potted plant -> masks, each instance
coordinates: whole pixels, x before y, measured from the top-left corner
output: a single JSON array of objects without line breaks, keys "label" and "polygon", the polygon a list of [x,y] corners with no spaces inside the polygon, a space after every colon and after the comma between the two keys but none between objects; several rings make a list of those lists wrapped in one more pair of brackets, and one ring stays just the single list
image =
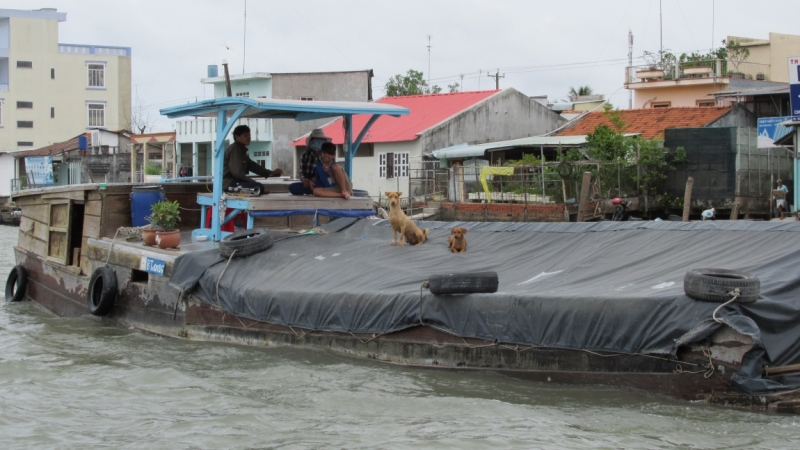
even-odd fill
[{"label": "potted plant", "polygon": [[145,244],[150,245],[156,245],[156,235],[157,231],[161,231],[158,225],[153,223],[151,218],[152,217],[148,216],[144,218],[152,223],[141,228],[142,232],[142,239]]},{"label": "potted plant", "polygon": [[163,249],[177,247],[180,243],[180,232],[176,227],[180,219],[179,203],[176,201],[165,201],[154,203],[151,208],[152,212],[150,216],[151,226],[155,225],[159,228],[156,232],[156,242],[159,247]]},{"label": "potted plant", "polygon": [[145,181],[149,183],[152,182],[159,182],[161,179],[162,168],[160,166],[153,164],[147,164],[145,167]]}]

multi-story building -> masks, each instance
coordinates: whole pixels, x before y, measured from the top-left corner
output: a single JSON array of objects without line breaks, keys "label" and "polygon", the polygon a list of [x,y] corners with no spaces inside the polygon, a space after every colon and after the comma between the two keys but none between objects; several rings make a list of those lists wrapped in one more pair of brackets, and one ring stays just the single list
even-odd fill
[{"label": "multi-story building", "polygon": [[[256,99],[262,98],[291,99],[310,101],[372,101],[371,81],[373,74],[371,70],[344,72],[294,73],[253,73],[230,75],[232,96],[241,96]],[[280,168],[288,175],[296,174],[296,170],[299,153],[291,144],[294,139],[328,122],[327,120],[314,120],[306,121],[259,119],[239,119],[238,123],[250,126],[252,140],[248,153],[250,158],[268,168]],[[189,168],[194,176],[206,176],[212,173],[212,155],[216,129],[216,118],[200,117],[176,121],[177,143],[176,151],[177,165]],[[217,66],[210,66],[208,78],[204,78],[200,82],[213,86],[214,98],[227,97],[224,77],[217,75]],[[231,143],[233,138],[229,135],[226,139]]]},{"label": "multi-story building", "polygon": [[673,65],[666,66],[658,62],[648,65],[626,67],[625,87],[634,91],[633,108],[686,107],[703,107],[726,106],[731,104],[731,99],[715,98],[714,94],[721,91],[734,91],[786,86],[788,79],[787,61],[789,57],[796,56],[800,47],[800,36],[774,33],[770,33],[768,40],[731,36],[727,36],[727,42],[734,42],[749,51],[749,55],[743,59],[729,56],[728,60],[716,60],[677,62]]},{"label": "multi-story building", "polygon": [[[50,7],[37,10],[22,10],[0,9],[0,179],[10,180],[14,177],[13,152],[43,147],[70,139],[91,129],[121,130],[129,128],[131,109],[131,48],[125,47],[58,43],[58,23],[66,21],[66,14]],[[10,190],[9,182],[0,182],[0,196],[8,195]]]}]

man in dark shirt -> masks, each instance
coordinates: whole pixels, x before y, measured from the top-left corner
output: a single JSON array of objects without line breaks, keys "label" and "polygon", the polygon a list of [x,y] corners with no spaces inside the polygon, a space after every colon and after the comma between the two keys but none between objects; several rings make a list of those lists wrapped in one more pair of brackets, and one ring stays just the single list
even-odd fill
[{"label": "man in dark shirt", "polygon": [[249,189],[253,189],[257,195],[268,194],[264,187],[261,183],[255,181],[247,176],[248,172],[253,172],[265,178],[281,176],[282,170],[280,169],[270,170],[251,160],[247,154],[248,149],[247,147],[251,141],[251,135],[249,127],[245,125],[239,125],[233,130],[234,142],[226,148],[224,153],[223,174],[223,192],[232,192],[237,187]]},{"label": "man in dark shirt", "polygon": [[314,180],[316,177],[315,170],[316,164],[319,160],[320,156],[320,150],[323,143],[332,141],[324,133],[321,129],[314,129],[310,134],[306,140],[306,151],[301,155],[300,166],[300,174],[301,182],[297,183],[293,183],[289,185],[289,191],[295,195],[312,195],[314,187]]}]

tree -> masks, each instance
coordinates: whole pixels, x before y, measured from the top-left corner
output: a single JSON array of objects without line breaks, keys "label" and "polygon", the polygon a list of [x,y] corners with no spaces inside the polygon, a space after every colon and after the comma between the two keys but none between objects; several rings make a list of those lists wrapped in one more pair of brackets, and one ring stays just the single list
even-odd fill
[{"label": "tree", "polygon": [[460,85],[457,81],[456,83],[451,85],[449,84],[448,83],[448,88],[450,93],[455,93],[460,92]]},{"label": "tree", "polygon": [[592,95],[593,91],[590,86],[586,85],[587,86],[579,86],[577,90],[573,87],[570,88],[569,94],[570,98],[574,101],[578,96],[585,96]]},{"label": "tree", "polygon": [[731,63],[734,67],[734,71],[738,72],[739,64],[746,60],[750,56],[750,52],[748,48],[741,46],[738,42],[734,41],[726,42],[726,40],[721,41],[725,47],[727,54],[727,58]]},{"label": "tree", "polygon": [[137,95],[136,100],[136,104],[132,109],[130,113],[130,117],[126,117],[129,130],[138,134],[144,134],[148,130],[152,128],[155,123],[155,120],[144,106],[139,96]]},{"label": "tree", "polygon": [[428,83],[424,80],[423,73],[410,69],[405,76],[398,74],[388,80],[385,86],[386,97],[429,94],[442,92],[442,88],[436,85],[431,88],[428,87]]}]

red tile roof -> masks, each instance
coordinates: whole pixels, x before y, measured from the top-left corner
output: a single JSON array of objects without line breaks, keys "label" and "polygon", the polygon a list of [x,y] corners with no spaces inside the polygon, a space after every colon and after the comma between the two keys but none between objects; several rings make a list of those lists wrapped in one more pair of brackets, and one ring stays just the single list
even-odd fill
[{"label": "red tile roof", "polygon": [[[625,124],[624,133],[639,133],[645,138],[663,137],[664,130],[668,128],[703,127],[713,122],[729,111],[732,107],[671,107],[669,108],[660,108],[619,110],[620,115]],[[588,114],[579,120],[571,127],[555,133],[560,136],[577,135],[586,135],[594,132],[595,128],[600,125],[612,126],[610,122],[603,111],[596,111]]]},{"label": "red tile roof", "polygon": [[[421,132],[450,118],[499,92],[495,90],[488,91],[474,91],[459,93],[437,94],[391,97],[380,98],[376,103],[385,103],[405,107],[411,111],[409,115],[397,117],[381,116],[370,129],[362,142],[368,143],[409,141],[417,139]],[[331,138],[335,144],[343,144],[342,118],[322,128],[326,135]],[[354,139],[361,131],[369,118],[368,114],[353,117],[353,129]],[[293,145],[305,145],[306,136],[294,141]]]}]

